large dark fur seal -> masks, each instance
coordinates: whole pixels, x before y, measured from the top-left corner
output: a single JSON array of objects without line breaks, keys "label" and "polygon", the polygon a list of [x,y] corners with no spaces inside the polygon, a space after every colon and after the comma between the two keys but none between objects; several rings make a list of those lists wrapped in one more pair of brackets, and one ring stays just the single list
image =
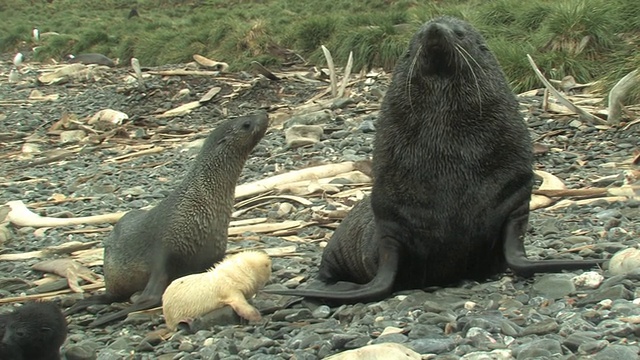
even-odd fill
[{"label": "large dark fur seal", "polygon": [[172,280],[190,274],[203,272],[222,259],[226,253],[228,227],[234,202],[235,187],[244,164],[252,150],[264,135],[268,126],[268,117],[266,113],[255,115],[239,117],[224,122],[214,129],[206,140],[192,167],[176,190],[150,210],[134,210],[129,212],[118,221],[110,235],[104,242],[104,270],[106,290],[104,294],[93,296],[77,303],[65,312],[69,315],[83,309],[92,304],[117,302],[126,300],[137,291],[144,290],[130,307],[95,320],[89,326],[97,326],[125,317],[129,312],[160,306],[163,292]]},{"label": "large dark fur seal", "polygon": [[469,23],[450,17],[441,17],[428,22],[413,36],[408,49],[396,66],[391,84],[382,104],[373,151],[373,168],[374,182],[371,196],[355,206],[335,232],[323,254],[318,277],[321,282],[307,289],[271,290],[265,292],[318,298],[338,303],[377,301],[390,295],[393,291],[451,284],[463,279],[481,280],[510,268],[518,275],[529,276],[533,273],[592,267],[600,261],[572,260],[534,261],[527,259],[522,238],[527,226],[530,196],[533,182],[531,141],[514,96],[496,59],[479,33]]},{"label": "large dark fur seal", "polygon": [[67,323],[60,309],[56,304],[49,302],[30,302],[7,313],[0,315],[0,359],[13,360],[60,360],[60,348],[67,336]]}]

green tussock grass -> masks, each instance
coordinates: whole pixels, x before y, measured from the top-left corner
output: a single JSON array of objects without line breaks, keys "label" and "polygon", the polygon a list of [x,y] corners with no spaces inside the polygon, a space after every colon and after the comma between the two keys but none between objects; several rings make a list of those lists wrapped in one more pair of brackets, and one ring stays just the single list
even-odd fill
[{"label": "green tussock grass", "polygon": [[[379,67],[391,70],[398,58],[406,49],[409,38],[426,20],[441,15],[456,16],[469,21],[481,31],[501,63],[514,91],[524,91],[541,85],[529,65],[525,55],[530,54],[547,77],[557,78],[572,74],[581,83],[600,79],[604,90],[631,70],[640,67],[640,9],[635,0],[509,0],[482,1],[478,0],[425,1],[411,0],[340,0],[332,1],[264,0],[257,1],[241,0],[56,0],[49,4],[43,1],[32,4],[30,0],[2,0],[0,6],[3,20],[0,24],[0,51],[11,52],[39,47],[33,56],[41,61],[51,58],[59,61],[70,53],[99,52],[128,64],[131,57],[137,57],[143,65],[149,66],[190,61],[195,53],[220,61],[228,62],[233,70],[247,69],[253,60],[274,67],[291,58],[293,52],[312,65],[325,66],[326,62],[320,46],[325,45],[331,52],[337,66],[344,66],[351,51],[354,56],[354,72]],[[38,27],[42,33],[53,31],[59,34],[45,37],[36,45],[31,38],[31,27]],[[137,7],[141,17],[126,19],[132,6]]]}]

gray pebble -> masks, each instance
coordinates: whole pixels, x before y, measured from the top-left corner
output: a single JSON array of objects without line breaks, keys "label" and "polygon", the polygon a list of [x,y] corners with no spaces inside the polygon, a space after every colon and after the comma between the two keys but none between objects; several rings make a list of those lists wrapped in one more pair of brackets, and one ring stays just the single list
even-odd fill
[{"label": "gray pebble", "polygon": [[596,360],[637,360],[639,356],[639,350],[637,346],[610,345],[605,348],[593,357]]},{"label": "gray pebble", "polygon": [[527,342],[515,348],[514,349],[514,354],[517,359],[526,359],[538,357],[546,357],[548,358],[554,355],[562,354],[562,348],[561,343],[557,340],[549,338],[540,339]]},{"label": "gray pebble", "polygon": [[331,310],[329,306],[325,305],[321,305],[314,309],[311,315],[314,318],[318,319],[322,319],[326,318],[331,314]]},{"label": "gray pebble", "polygon": [[605,340],[592,340],[594,341],[589,341],[585,342],[578,347],[578,353],[581,354],[593,354],[609,346],[609,342]]},{"label": "gray pebble", "polygon": [[538,335],[542,335],[555,332],[558,330],[559,326],[557,322],[553,319],[546,319],[541,321],[534,323],[524,328],[521,335],[524,336],[534,334]]},{"label": "gray pebble", "polygon": [[540,296],[552,299],[559,299],[569,295],[575,292],[575,286],[572,280],[572,277],[564,274],[546,274],[536,280],[533,286],[534,293]]},{"label": "gray pebble", "polygon": [[247,336],[242,339],[239,345],[238,344],[239,349],[245,349],[250,351],[254,351],[260,348],[273,346],[275,344],[273,340],[265,337],[257,337]]},{"label": "gray pebble", "polygon": [[68,346],[66,350],[65,355],[67,360],[93,360],[97,359],[96,352],[100,345],[92,341],[83,341],[83,342],[76,344]]}]

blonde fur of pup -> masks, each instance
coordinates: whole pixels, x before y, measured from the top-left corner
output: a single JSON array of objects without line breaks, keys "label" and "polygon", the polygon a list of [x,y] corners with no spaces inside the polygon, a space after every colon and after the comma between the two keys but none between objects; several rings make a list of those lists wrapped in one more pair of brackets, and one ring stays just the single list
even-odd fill
[{"label": "blonde fur of pup", "polygon": [[180,322],[189,322],[200,316],[227,305],[231,306],[239,316],[250,321],[259,321],[261,316],[258,310],[247,302],[247,299],[253,297],[259,290],[265,286],[271,275],[271,260],[266,253],[255,251],[244,251],[227,257],[221,262],[206,272],[184,276],[173,281],[164,292],[162,299],[164,316],[167,327],[171,330],[175,330]]}]

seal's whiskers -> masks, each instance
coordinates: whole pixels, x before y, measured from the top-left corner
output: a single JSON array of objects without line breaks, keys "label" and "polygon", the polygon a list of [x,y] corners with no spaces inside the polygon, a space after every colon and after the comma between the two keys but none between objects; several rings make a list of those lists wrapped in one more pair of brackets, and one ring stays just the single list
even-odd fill
[{"label": "seal's whiskers", "polygon": [[[456,50],[460,56],[464,61],[468,67],[474,79],[477,90],[477,95],[479,102],[479,115],[482,116],[482,100],[481,91],[476,73],[475,72],[468,59],[470,57],[474,63],[478,64],[469,53],[465,50],[458,44],[456,44],[455,47]],[[478,68],[482,69],[479,65]]]},{"label": "seal's whiskers", "polygon": [[406,79],[405,88],[406,86],[406,92],[408,96],[410,109],[411,109],[411,115],[418,117],[418,114],[415,112],[412,99],[411,92],[411,80],[413,77],[413,75],[417,61],[417,60],[421,53],[422,49],[422,45],[420,45],[417,50],[415,55],[413,58],[409,68],[409,73]]},{"label": "seal's whiskers", "polygon": [[471,59],[482,72],[485,76],[486,74],[486,73],[484,69],[476,60],[465,48],[458,44],[456,44],[456,46],[459,50],[463,52],[467,55],[468,59]]}]

